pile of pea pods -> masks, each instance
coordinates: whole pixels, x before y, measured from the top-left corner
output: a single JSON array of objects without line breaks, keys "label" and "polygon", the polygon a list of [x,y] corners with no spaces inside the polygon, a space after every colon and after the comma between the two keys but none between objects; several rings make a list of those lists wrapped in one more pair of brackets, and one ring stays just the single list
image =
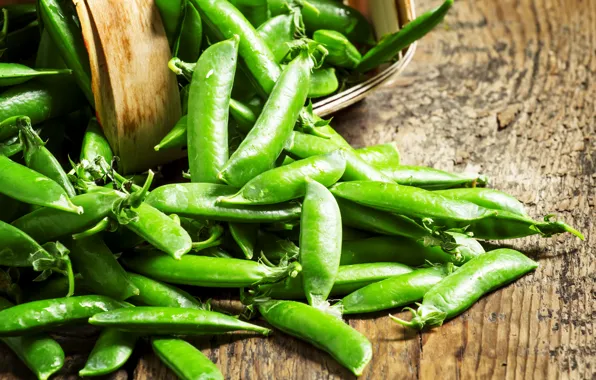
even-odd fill
[{"label": "pile of pea pods", "polygon": [[[452,4],[451,0],[417,18],[400,31],[375,43],[370,25],[363,15],[335,0],[284,1],[278,0],[155,0],[173,53],[168,67],[178,75],[184,116],[154,149],[186,148],[188,157],[139,174],[122,175],[100,125],[94,117],[88,60],[73,7],[67,0],[41,0],[36,4],[2,8],[0,38],[0,246],[0,338],[42,380],[62,369],[65,353],[53,337],[58,327],[87,324],[102,328],[98,339],[79,375],[92,377],[111,373],[125,364],[140,339],[147,340],[164,363],[183,379],[223,379],[217,366],[184,338],[188,336],[242,331],[267,336],[275,329],[306,341],[325,351],[356,375],[360,375],[374,355],[370,340],[343,321],[342,315],[376,312],[414,305],[409,321],[390,316],[396,323],[413,329],[433,328],[462,313],[484,295],[534,270],[538,264],[520,252],[504,248],[486,252],[481,241],[572,233],[583,240],[581,233],[550,215],[541,221],[531,218],[517,199],[489,186],[486,175],[446,172],[428,167],[400,165],[400,154],[393,142],[354,150],[326,121],[314,114],[309,99],[338,91],[338,72],[347,82],[360,80],[381,64],[392,61],[402,49],[438,25]],[[244,310],[240,316],[210,309],[208,288],[235,288]]]}]

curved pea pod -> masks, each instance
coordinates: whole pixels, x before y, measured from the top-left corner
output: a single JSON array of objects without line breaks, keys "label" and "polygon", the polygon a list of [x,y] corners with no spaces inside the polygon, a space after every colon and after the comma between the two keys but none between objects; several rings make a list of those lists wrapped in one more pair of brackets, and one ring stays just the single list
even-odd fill
[{"label": "curved pea pod", "polygon": [[0,143],[0,155],[7,157],[12,157],[17,154],[23,151],[23,145],[20,141],[12,142],[12,141],[6,144],[4,143]]},{"label": "curved pea pod", "polygon": [[[370,284],[378,282],[394,276],[398,276],[413,271],[410,267],[400,263],[388,262],[377,262],[375,263],[369,263],[339,266],[336,278],[330,293],[331,296],[344,296]],[[259,286],[259,291],[275,299],[305,299],[305,294],[303,288],[303,277],[300,273],[297,277],[284,281],[286,282],[275,284],[267,284]]]},{"label": "curved pea pod", "polygon": [[61,186],[64,190],[69,198],[73,198],[76,194],[75,189],[61,165],[51,152],[46,148],[44,142],[32,128],[28,117],[24,117],[17,121],[19,129],[19,139],[23,145],[24,157],[26,165],[37,172],[46,176]]},{"label": "curved pea pod", "polygon": [[342,33],[332,30],[319,29],[313,33],[313,39],[324,46],[328,50],[329,54],[325,59],[325,62],[334,66],[351,69],[355,68],[363,57],[358,50]]},{"label": "curved pea pod", "polygon": [[437,190],[462,187],[486,186],[488,180],[486,176],[473,173],[454,173],[423,166],[405,166],[397,164],[386,164],[380,166],[380,170],[387,176],[397,183],[403,185],[413,186],[430,190]]},{"label": "curved pea pod", "polygon": [[342,235],[342,226],[340,210],[333,196],[325,186],[307,178],[306,193],[302,207],[300,241],[300,262],[302,266],[303,289],[309,304],[320,309],[328,307],[326,300],[334,285],[338,270],[341,255]]},{"label": "curved pea pod", "polygon": [[109,144],[96,118],[91,118],[84,134],[79,157],[81,161],[85,160],[91,163],[94,163],[97,157],[103,157],[107,163],[111,162],[113,157],[113,153]]},{"label": "curved pea pod", "polygon": [[290,63],[280,76],[255,124],[238,148],[232,155],[218,175],[219,179],[233,186],[241,187],[254,177],[274,167],[276,160],[282,152],[285,143],[291,134],[300,112],[306,100],[310,78],[310,72],[313,67],[313,61],[305,49],[294,59]]},{"label": "curved pea pod", "polygon": [[300,216],[300,205],[292,203],[286,203],[268,206],[239,206],[229,207],[218,203],[218,198],[235,195],[237,189],[224,185],[197,183],[187,183],[161,186],[151,192],[145,201],[159,210],[168,214],[176,214],[182,216],[232,222],[245,222],[249,221],[255,223],[297,220]]},{"label": "curved pea pod", "polygon": [[[345,35],[353,42],[371,45],[375,43],[372,27],[363,15],[355,9],[345,5],[341,2],[333,0],[307,0],[311,6],[302,6],[302,12],[303,18],[306,29],[309,33],[322,29],[334,30]],[[269,8],[273,16],[284,12],[286,0],[268,0]]]},{"label": "curved pea pod", "polygon": [[23,83],[36,77],[50,75],[59,75],[70,74],[73,72],[68,69],[57,69],[53,70],[49,69],[43,70],[30,68],[24,65],[16,63],[4,63],[0,62],[0,87],[7,86],[11,86]]},{"label": "curved pea pod", "polygon": [[0,221],[0,265],[12,267],[28,267],[32,266],[32,262],[41,256],[49,256],[45,249],[26,233],[11,225]]},{"label": "curved pea pod", "polygon": [[308,177],[327,187],[332,185],[340,179],[345,171],[346,162],[340,149],[327,154],[314,156],[301,160],[296,161],[288,165],[272,169],[257,176],[244,185],[233,197],[222,198],[218,201],[225,204],[243,204],[247,205],[274,204],[299,198],[305,195],[307,186],[304,178]]},{"label": "curved pea pod", "polygon": [[95,235],[79,240],[73,240],[71,246],[71,259],[73,262],[75,270],[83,276],[85,283],[85,287],[97,294],[104,295],[119,300],[124,300],[134,295],[139,295],[139,290],[130,280],[127,274],[118,262],[112,253],[99,236]]},{"label": "curved pea pod", "polygon": [[505,211],[522,216],[527,216],[527,213],[522,203],[512,196],[499,190],[483,188],[467,188],[463,189],[454,189],[435,191],[435,193],[450,199],[461,200],[470,202],[489,209]]},{"label": "curved pea pod", "polygon": [[236,67],[239,36],[233,37],[235,38],[214,44],[205,50],[197,62],[193,75],[189,95],[188,133],[188,151],[190,172],[192,182],[199,182],[218,183],[218,174],[225,166],[228,159],[228,123],[230,98]]},{"label": "curved pea pod", "polygon": [[412,43],[421,38],[429,32],[441,22],[452,5],[454,0],[445,0],[445,2],[440,6],[419,16],[395,33],[385,36],[371,49],[365,54],[357,68],[358,71],[365,72],[375,68],[379,65],[392,60],[399,52]]},{"label": "curved pea pod", "polygon": [[0,192],[14,199],[27,203],[59,210],[78,215],[83,214],[83,208],[74,204],[69,198],[68,195],[60,185],[51,179],[35,171],[17,163],[4,156],[0,156]]},{"label": "curved pea pod", "polygon": [[209,287],[221,287],[234,288],[247,287],[258,284],[281,281],[287,277],[295,277],[302,267],[297,263],[284,263],[277,267],[273,267],[249,260],[191,255],[183,256],[180,260],[176,260],[159,252],[153,251],[147,251],[134,255],[128,255],[122,258],[124,265],[138,273],[145,275],[157,280],[175,284],[180,284]]},{"label": "curved pea pod", "polygon": [[416,311],[409,309],[413,315],[412,320],[408,322],[391,316],[394,321],[405,326],[417,329],[421,329],[426,326],[440,326],[445,320],[450,319],[460,314],[469,308],[484,295],[517,279],[536,268],[539,264],[517,251],[509,249],[497,249],[481,255],[465,264],[452,274],[441,281],[429,290],[424,296],[422,303]]},{"label": "curved pea pod", "polygon": [[206,380],[223,380],[224,378],[216,365],[206,356],[199,350],[189,343],[184,340],[166,337],[153,337],[151,341],[153,349],[156,354],[164,364],[172,370],[180,379],[185,380],[199,379]]},{"label": "curved pea pod", "polygon": [[85,364],[84,368],[79,371],[79,376],[99,376],[108,374],[117,370],[124,365],[131,355],[135,345],[139,337],[138,334],[123,332],[116,329],[107,328],[102,331],[89,356]]},{"label": "curved pea pod", "polygon": [[48,30],[49,34],[66,65],[72,70],[77,83],[90,104],[94,107],[94,98],[91,86],[91,73],[88,55],[81,31],[77,23],[77,18],[75,10],[69,2],[62,0],[40,0],[38,6],[39,12],[44,28]]},{"label": "curved pea pod", "polygon": [[230,114],[237,124],[239,128],[242,132],[247,133],[251,130],[258,117],[258,115],[262,109],[262,104],[258,104],[251,107],[251,105],[243,103],[234,99],[230,99]]},{"label": "curved pea pod", "polygon": [[0,336],[15,336],[26,335],[37,332],[49,330],[59,326],[79,323],[84,322],[90,317],[98,313],[119,308],[128,307],[127,303],[115,300],[108,297],[96,295],[87,295],[36,301],[22,304],[0,311]]},{"label": "curved pea pod", "polygon": [[128,298],[128,301],[139,306],[154,306],[177,307],[185,308],[206,309],[206,306],[202,304],[192,296],[186,292],[173,286],[165,284],[141,275],[133,273],[128,273],[129,280],[140,290],[138,295]]},{"label": "curved pea pod", "polygon": [[[343,148],[342,144],[337,144],[335,140],[322,138],[312,135],[299,132],[293,132],[290,138],[286,143],[285,150],[291,155],[302,159],[317,155],[328,153],[338,149]],[[356,153],[351,147],[343,152],[346,160],[346,166],[342,180],[347,181],[361,180],[382,181],[393,182],[378,170],[365,162]],[[325,127],[318,127],[322,129]],[[330,128],[325,130],[332,130]]]},{"label": "curved pea pod", "polygon": [[427,246],[421,241],[399,236],[378,236],[362,239],[347,241],[343,243],[340,265],[347,265],[377,262],[398,262],[415,267],[421,266],[428,262],[435,263],[446,263],[451,262],[459,264],[466,262],[485,252],[482,246],[474,239],[464,234],[453,232],[446,232],[453,237],[461,258],[461,259],[437,246]]},{"label": "curved pea pod", "polygon": [[321,68],[314,70],[311,76],[310,85],[308,95],[309,98],[317,98],[326,96],[330,95],[339,89],[339,84],[334,67],[327,67],[325,68]]},{"label": "curved pea pod", "polygon": [[372,346],[366,337],[341,320],[318,309],[295,301],[268,301],[258,305],[259,311],[265,320],[274,327],[290,335],[306,341],[327,352],[337,361],[357,376],[361,375],[363,370],[372,358]]},{"label": "curved pea pod", "polygon": [[158,151],[162,149],[167,149],[180,148],[186,146],[187,142],[187,131],[188,115],[183,115],[174,126],[170,132],[161,140],[159,144],[154,147],[154,150]]},{"label": "curved pea pod", "polygon": [[427,268],[417,269],[405,274],[394,276],[381,281],[370,284],[355,291],[347,295],[336,305],[341,307],[343,314],[347,314],[366,313],[389,309],[406,305],[421,300],[428,290],[438,283],[453,272],[453,264],[440,265]]},{"label": "curved pea pod", "polygon": [[291,49],[287,43],[293,41],[296,37],[304,34],[303,25],[301,25],[301,17],[299,9],[293,7],[290,14],[281,14],[271,18],[262,24],[257,29],[257,33],[271,50],[277,63],[281,63]]},{"label": "curved pea pod", "polygon": [[180,26],[180,30],[174,51],[174,55],[185,61],[196,62],[201,54],[201,47],[203,34],[202,23],[199,13],[192,3],[185,1],[186,4],[183,18]]},{"label": "curved pea pod", "polygon": [[[36,335],[13,337],[5,337],[0,339],[4,343],[16,354],[35,375],[38,379],[45,380],[61,369],[64,363],[64,352],[58,343],[45,334],[36,334]],[[0,296],[0,310],[9,308],[14,305]]]},{"label": "curved pea pod", "polygon": [[230,232],[234,240],[244,255],[248,259],[252,259],[254,254],[256,242],[258,234],[259,224],[241,223],[229,223]]},{"label": "curved pea pod", "polygon": [[91,227],[110,214],[114,203],[123,199],[126,196],[122,193],[114,191],[107,191],[105,192],[95,192],[83,194],[76,196],[71,199],[73,204],[84,209],[85,213],[78,215],[68,212],[51,208],[41,208],[23,216],[13,222],[13,225],[29,235],[38,242],[43,243],[68,235],[86,230]]},{"label": "curved pea pod", "polygon": [[231,38],[235,35],[240,36],[239,49],[239,55],[242,59],[243,66],[248,72],[260,90],[265,94],[270,94],[281,73],[281,69],[275,60],[275,56],[250,23],[235,6],[225,0],[190,0],[200,13],[204,27],[221,40]]},{"label": "curved pea pod", "polygon": [[399,151],[395,143],[388,143],[384,144],[379,144],[357,149],[356,152],[364,161],[378,169],[388,166],[398,166],[400,163],[400,156]]},{"label": "curved pea pod", "polygon": [[155,4],[159,12],[170,47],[174,46],[177,37],[180,31],[184,15],[186,0],[155,0]]},{"label": "curved pea pod", "polygon": [[185,308],[140,306],[132,308],[123,308],[100,313],[89,318],[89,323],[98,326],[109,327],[128,332],[151,334],[171,334],[188,335],[219,334],[234,331],[251,331],[266,335],[270,334],[271,330],[263,327],[242,321],[234,317],[211,311]]}]

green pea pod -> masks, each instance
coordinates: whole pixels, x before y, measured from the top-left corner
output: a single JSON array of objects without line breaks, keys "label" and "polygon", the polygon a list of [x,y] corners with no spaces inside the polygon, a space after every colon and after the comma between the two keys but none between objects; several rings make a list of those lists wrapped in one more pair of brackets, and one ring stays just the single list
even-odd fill
[{"label": "green pea pod", "polygon": [[89,356],[85,364],[84,368],[79,371],[79,376],[99,376],[106,375],[115,371],[122,367],[132,354],[134,347],[139,337],[137,334],[120,331],[116,329],[107,328],[102,331]]},{"label": "green pea pod", "polygon": [[313,156],[287,165],[269,170],[257,176],[244,185],[240,191],[231,197],[222,198],[218,201],[224,204],[248,205],[275,204],[305,196],[307,186],[304,178],[308,177],[327,187],[332,185],[340,179],[346,167],[346,162],[340,149],[324,155]]},{"label": "green pea pod", "polygon": [[40,258],[50,258],[49,253],[33,239],[25,233],[12,225],[0,221],[0,240],[2,243],[0,247],[0,265],[12,267],[28,267],[32,266],[34,261]]},{"label": "green pea pod", "polygon": [[310,72],[313,67],[313,62],[307,50],[302,50],[300,54],[291,62],[281,75],[254,126],[238,148],[232,155],[218,175],[219,179],[233,186],[241,187],[257,175],[273,168],[276,160],[282,152],[285,143],[291,134],[300,112],[306,100],[310,78]]},{"label": "green pea pod", "polygon": [[59,326],[73,324],[83,322],[95,314],[114,309],[128,307],[126,303],[114,300],[108,297],[96,295],[89,295],[36,301],[22,304],[0,311],[0,336],[19,336],[49,330]]},{"label": "green pea pod", "polygon": [[378,262],[399,262],[414,267],[421,266],[428,262],[435,263],[447,263],[451,262],[459,264],[469,261],[475,257],[484,253],[482,246],[474,239],[464,234],[452,232],[447,233],[453,237],[458,250],[461,256],[461,260],[451,253],[444,251],[440,246],[427,246],[421,241],[398,236],[378,236],[348,241],[344,241],[342,248],[342,253],[340,265],[347,265]]},{"label": "green pea pod", "polygon": [[136,333],[159,334],[198,335],[213,333],[218,334],[234,331],[251,331],[266,335],[270,334],[271,330],[263,327],[245,322],[231,316],[211,311],[185,308],[141,306],[132,308],[123,308],[100,313],[89,318],[89,323],[96,326],[111,327],[123,331],[127,331]]},{"label": "green pea pod", "polygon": [[17,163],[4,156],[0,156],[0,192],[14,199],[31,204],[55,209],[79,215],[83,213],[83,208],[74,204],[69,198],[68,195],[60,185],[51,179],[35,171]]},{"label": "green pea pod", "polygon": [[363,57],[358,50],[342,33],[332,30],[319,29],[313,33],[313,40],[323,45],[327,49],[329,53],[324,62],[334,66],[351,69],[355,68]]},{"label": "green pea pod", "polygon": [[228,127],[229,105],[232,86],[236,69],[239,36],[217,43],[206,49],[197,62],[192,78],[189,99],[188,130],[188,149],[189,163],[192,182],[201,182],[214,183],[218,182],[218,174],[225,166],[228,159]]},{"label": "green pea pod", "polygon": [[53,70],[49,69],[45,70],[37,70],[21,64],[15,63],[0,63],[0,87],[11,86],[26,82],[36,77],[48,75],[56,75],[71,74],[73,70],[65,69],[59,69]]},{"label": "green pea pod", "polygon": [[[340,266],[334,283],[330,293],[331,296],[344,296],[370,284],[407,273],[411,272],[412,268],[401,263],[387,262],[369,263]],[[259,291],[275,299],[305,299],[305,294],[303,288],[303,274],[297,276],[282,283],[262,285],[258,287]]]},{"label": "green pea pod", "polygon": [[472,260],[463,265],[456,271],[441,281],[424,294],[422,303],[416,311],[408,308],[414,316],[410,322],[391,316],[394,321],[405,326],[417,329],[442,325],[445,320],[450,319],[460,314],[469,308],[484,295],[513,281],[538,267],[539,264],[517,251],[503,248],[491,251]]},{"label": "green pea pod", "polygon": [[128,255],[122,258],[124,265],[137,272],[157,280],[163,281],[168,283],[210,287],[223,287],[232,288],[247,287],[261,283],[277,282],[289,276],[294,277],[301,269],[299,263],[285,263],[277,267],[271,267],[254,261],[190,255],[183,256],[179,261],[156,251],[146,251],[141,254],[133,255]]},{"label": "green pea pod", "polygon": [[76,192],[66,173],[59,162],[49,150],[45,146],[44,142],[32,128],[28,117],[22,117],[17,122],[19,129],[19,139],[23,145],[25,164],[31,169],[46,176],[61,186],[70,198],[75,196]]},{"label": "green pea pod", "polygon": [[91,163],[95,162],[97,157],[103,157],[107,163],[111,163],[113,156],[113,152],[96,118],[92,118],[89,122],[82,141],[80,156],[79,155],[81,161],[85,160]]},{"label": "green pea pod", "polygon": [[85,213],[81,215],[77,215],[67,212],[50,208],[41,208],[23,216],[13,222],[13,225],[29,235],[38,242],[43,243],[62,237],[86,230],[94,225],[107,216],[112,210],[114,203],[123,199],[125,195],[119,192],[112,191],[81,194],[71,199],[75,205],[84,209]]},{"label": "green pea pod", "polygon": [[247,207],[243,206],[230,207],[218,204],[218,199],[234,195],[238,189],[224,185],[197,183],[186,183],[161,186],[151,192],[145,202],[167,214],[174,214],[196,218],[204,218],[221,221],[236,222],[250,222],[254,223],[296,220],[300,215],[300,206],[293,203],[284,203],[276,205]]},{"label": "green pea pod", "polygon": [[69,69],[72,69],[74,76],[80,88],[90,104],[94,107],[94,98],[91,86],[91,73],[88,55],[84,41],[77,20],[78,20],[73,6],[70,2],[63,0],[40,0],[38,4],[39,8],[39,12],[44,28],[48,30],[50,36],[64,61]]},{"label": "green pea pod", "polygon": [[327,96],[333,94],[339,87],[339,83],[335,71],[334,67],[327,67],[314,70],[311,76],[311,78],[308,96],[310,98],[317,98]]},{"label": "green pea pod", "polygon": [[387,143],[385,144],[379,144],[357,149],[356,151],[361,158],[370,165],[380,169],[387,166],[397,167],[400,163],[400,156],[399,151],[395,143]]},{"label": "green pea pod", "polygon": [[419,269],[400,275],[391,277],[375,283],[372,283],[353,292],[344,297],[336,306],[341,306],[343,314],[368,313],[407,305],[422,299],[425,294],[435,285],[453,272],[453,264],[446,264],[444,265]]},{"label": "green pea pod", "polygon": [[139,290],[131,281],[112,253],[99,236],[95,236],[97,235],[78,240],[73,240],[71,246],[71,257],[76,271],[82,274],[87,288],[97,294],[104,295],[119,300],[124,300],[134,295],[139,295]]},{"label": "green pea pod", "polygon": [[303,270],[303,287],[308,303],[312,306],[325,309],[327,305],[326,300],[333,287],[337,274],[341,255],[342,235],[342,226],[340,210],[333,196],[326,187],[313,180],[307,179],[306,193],[302,207],[300,241],[300,260]]},{"label": "green pea pod", "polygon": [[[311,6],[302,6],[302,12],[303,18],[306,29],[309,33],[322,29],[327,29],[336,31],[341,33],[348,37],[351,41],[362,44],[373,45],[375,42],[371,25],[362,14],[355,9],[345,5],[342,2],[334,0],[308,0],[307,3]],[[277,15],[284,12],[287,7],[285,0],[268,0],[269,8],[272,15]],[[302,2],[297,1],[298,5]]]},{"label": "green pea pod", "polygon": [[[317,155],[328,153],[343,147],[327,139],[299,132],[292,132],[290,139],[286,143],[285,150],[292,156],[300,158],[305,158]],[[351,147],[343,152],[346,160],[346,168],[342,179],[345,181],[365,180],[384,181],[391,182],[391,179],[387,177],[378,170],[365,162],[356,153]]]},{"label": "green pea pod", "polygon": [[186,0],[155,0],[155,4],[159,12],[170,47],[174,46],[177,36],[179,35],[184,16]]},{"label": "green pea pod", "polygon": [[357,376],[361,375],[363,370],[372,358],[372,346],[366,337],[339,319],[316,308],[294,301],[268,301],[258,305],[259,311],[265,320],[274,327],[290,335],[306,341],[327,352],[341,364]]},{"label": "green pea pod", "polygon": [[233,38],[235,34],[240,37],[239,48],[239,55],[242,59],[243,66],[247,71],[258,87],[264,94],[270,94],[281,73],[281,69],[275,60],[275,56],[250,23],[237,8],[226,0],[190,0],[199,12],[204,23],[204,27],[220,40]]},{"label": "green pea pod", "polygon": [[467,201],[489,209],[500,210],[505,211],[522,216],[527,216],[527,213],[522,203],[512,196],[503,192],[494,189],[480,188],[467,188],[465,189],[454,189],[435,191],[435,193],[450,199]]},{"label": "green pea pod", "polygon": [[302,23],[301,14],[299,8],[293,7],[289,14],[280,14],[266,21],[257,28],[257,33],[271,50],[278,64],[282,62],[290,50],[288,43],[299,37],[304,36],[304,27]]},{"label": "green pea pod", "polygon": [[181,25],[180,30],[174,51],[174,55],[185,61],[196,62],[201,54],[201,47],[203,34],[201,18],[198,12],[192,4],[186,0],[185,10]]},{"label": "green pea pod", "polygon": [[22,152],[23,148],[23,144],[19,141],[13,142],[12,141],[6,144],[0,143],[0,155],[10,158],[19,153]]},{"label": "green pea pod", "polygon": [[[45,334],[35,334],[37,335],[14,337],[5,337],[0,339],[4,343],[16,354],[35,375],[39,380],[45,380],[61,369],[64,363],[64,352],[58,343]],[[0,311],[14,306],[4,298],[0,298]]]},{"label": "green pea pod", "polygon": [[129,302],[139,306],[154,306],[175,307],[201,309],[206,309],[206,306],[202,304],[192,296],[186,292],[173,286],[165,284],[141,275],[133,273],[128,273],[129,280],[139,289],[140,293],[128,299]]},{"label": "green pea pod", "polygon": [[453,4],[453,0],[446,0],[442,5],[430,11],[423,14],[410,22],[397,32],[383,37],[374,47],[365,54],[357,68],[358,71],[365,72],[375,68],[379,65],[392,60],[399,52],[412,43],[421,38],[429,32],[441,22]]},{"label": "green pea pod", "polygon": [[242,13],[247,19],[254,27],[258,27],[269,19],[268,2],[267,0],[231,0],[230,2],[242,12]]},{"label": "green pea pod", "polygon": [[258,109],[258,113],[253,109],[247,105],[239,101],[230,98],[230,114],[237,123],[239,128],[242,132],[247,133],[251,130],[255,123],[257,119],[262,107],[253,107]]},{"label": "green pea pod", "polygon": [[430,190],[437,190],[453,188],[465,187],[486,186],[488,180],[486,176],[472,173],[454,173],[423,166],[405,166],[397,164],[386,164],[378,166],[383,173],[397,183],[403,185],[418,187]]},{"label": "green pea pod", "polygon": [[157,337],[151,339],[153,350],[163,363],[173,371],[180,379],[185,380],[201,379],[202,380],[224,380],[223,376],[215,364],[199,350],[189,343],[183,340],[179,339],[164,337]]},{"label": "green pea pod", "polygon": [[234,240],[244,255],[248,259],[252,259],[254,254],[257,237],[259,226],[259,224],[243,223],[229,223],[229,228],[232,236]]},{"label": "green pea pod", "polygon": [[161,140],[159,144],[154,147],[154,150],[159,151],[162,149],[167,149],[180,148],[186,146],[187,142],[187,130],[188,116],[184,114],[174,126],[170,132]]}]

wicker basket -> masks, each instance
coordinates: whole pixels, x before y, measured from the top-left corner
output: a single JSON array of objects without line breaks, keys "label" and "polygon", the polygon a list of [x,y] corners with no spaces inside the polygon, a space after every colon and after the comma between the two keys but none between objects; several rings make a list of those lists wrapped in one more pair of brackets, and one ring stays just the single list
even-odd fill
[{"label": "wicker basket", "polygon": [[[390,83],[402,72],[413,57],[416,47],[415,42],[402,51],[399,59],[394,63],[381,66],[375,75],[366,80],[339,93],[320,100],[313,104],[314,110],[319,116],[325,116],[345,108],[361,100],[375,90]],[[361,1],[353,0],[348,3],[363,12],[371,20],[377,39],[388,33],[394,32],[407,23],[415,18],[414,0],[373,0]]]}]

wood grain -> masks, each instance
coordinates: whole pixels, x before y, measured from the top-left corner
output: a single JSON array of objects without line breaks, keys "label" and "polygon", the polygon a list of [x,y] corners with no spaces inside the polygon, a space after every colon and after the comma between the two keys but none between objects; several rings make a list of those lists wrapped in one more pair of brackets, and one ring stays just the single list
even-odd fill
[{"label": "wood grain", "polygon": [[[333,118],[335,127],[356,146],[397,140],[405,164],[421,164],[449,170],[479,170],[491,176],[493,186],[519,197],[537,219],[552,211],[587,234],[585,243],[566,235],[551,239],[529,238],[501,243],[520,249],[540,262],[538,271],[505,288],[488,295],[461,316],[432,331],[419,334],[405,330],[390,322],[385,313],[350,317],[349,324],[370,337],[375,354],[362,379],[545,379],[596,379],[596,342],[594,328],[596,292],[595,236],[596,140],[596,2],[589,0],[458,0],[444,24],[420,42],[414,61],[396,83]],[[269,338],[235,335],[194,341],[220,368],[228,379],[336,379],[353,377],[327,355],[300,341],[278,332]],[[124,372],[134,379],[175,379],[144,344],[137,349],[136,359]],[[26,370],[2,345],[0,357],[0,375],[15,371],[11,378],[29,378]],[[418,13],[437,5],[438,1],[422,0],[417,3]],[[223,302],[224,306],[232,307],[234,302]]]}]

